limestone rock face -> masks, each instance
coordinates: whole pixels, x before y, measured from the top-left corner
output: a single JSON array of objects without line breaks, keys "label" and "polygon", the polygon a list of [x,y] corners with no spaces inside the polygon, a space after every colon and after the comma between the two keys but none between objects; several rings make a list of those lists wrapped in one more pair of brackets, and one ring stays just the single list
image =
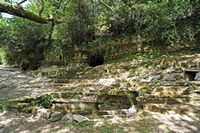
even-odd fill
[{"label": "limestone rock face", "polygon": [[154,76],[150,76],[149,79],[150,82],[155,81],[157,81],[161,79],[161,75],[152,75]]},{"label": "limestone rock face", "polygon": [[161,75],[151,75],[146,78],[148,79],[143,79],[140,81],[145,82],[152,82],[159,81],[161,79]]},{"label": "limestone rock face", "polygon": [[73,114],[71,113],[67,113],[69,114],[64,115],[62,119],[63,121],[68,122],[72,122],[74,118]]},{"label": "limestone rock face", "polygon": [[125,114],[125,116],[129,117],[134,115],[137,111],[136,107],[133,105],[131,108],[127,109],[122,109],[122,114]]},{"label": "limestone rock face", "polygon": [[0,124],[0,129],[2,129],[5,125],[1,123]]},{"label": "limestone rock face", "polygon": [[48,119],[50,118],[51,111],[48,109],[40,108],[42,109],[38,109],[37,112],[37,114],[42,117]]},{"label": "limestone rock face", "polygon": [[58,121],[62,119],[63,115],[61,112],[55,112],[53,113],[52,113],[50,117],[50,121],[53,122]]},{"label": "limestone rock face", "polygon": [[74,115],[74,119],[73,117],[74,121],[75,121],[79,123],[90,120],[88,118],[81,115]]},{"label": "limestone rock face", "polygon": [[166,81],[175,81],[179,80],[184,79],[184,74],[180,73],[168,73],[163,75],[163,80]]},{"label": "limestone rock face", "polygon": [[200,72],[198,73],[196,73],[195,80],[196,81],[200,81]]},{"label": "limestone rock face", "polygon": [[110,79],[100,79],[98,83],[99,84],[105,86],[111,86],[117,84],[117,80],[113,78],[108,78]]},{"label": "limestone rock face", "polygon": [[102,110],[106,110],[121,109],[127,109],[131,107],[131,102],[128,96],[119,96],[115,95],[101,94],[103,95],[99,95],[97,101],[98,105],[97,103],[97,109]]}]

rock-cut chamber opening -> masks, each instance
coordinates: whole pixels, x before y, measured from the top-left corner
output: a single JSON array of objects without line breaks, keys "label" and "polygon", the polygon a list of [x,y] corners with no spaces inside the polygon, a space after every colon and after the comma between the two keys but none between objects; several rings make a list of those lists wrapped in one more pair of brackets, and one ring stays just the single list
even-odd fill
[{"label": "rock-cut chamber opening", "polygon": [[194,70],[185,70],[185,74],[186,74],[190,82],[191,81],[195,81],[196,74],[200,71]]},{"label": "rock-cut chamber opening", "polygon": [[104,63],[104,56],[100,54],[93,54],[89,56],[88,61],[89,66],[94,67],[101,65]]}]

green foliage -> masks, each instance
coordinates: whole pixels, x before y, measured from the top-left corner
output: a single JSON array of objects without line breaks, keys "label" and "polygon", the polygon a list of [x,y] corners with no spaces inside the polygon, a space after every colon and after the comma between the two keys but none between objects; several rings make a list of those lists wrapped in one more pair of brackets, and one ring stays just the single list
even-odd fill
[{"label": "green foliage", "polygon": [[53,95],[47,95],[49,94],[42,96],[35,99],[30,102],[34,105],[41,106],[45,108],[51,108],[52,107],[52,103]]},{"label": "green foliage", "polygon": [[[198,24],[193,22],[199,20],[193,20],[187,17],[193,14],[192,9],[198,10],[197,6],[192,2],[188,0],[184,1],[180,0],[176,1],[161,1],[157,0],[153,1],[144,1],[140,0],[136,1],[125,1],[119,0],[109,4],[115,12],[113,13],[113,17],[110,17],[106,23],[109,28],[110,33],[120,36],[124,34],[139,36],[144,39],[148,41],[149,40],[161,40],[166,43],[170,43],[175,40],[183,40],[187,42],[194,42],[196,32],[195,27],[197,28]],[[180,24],[179,26],[179,22],[183,22]],[[194,16],[197,17],[199,16]]]},{"label": "green foliage", "polygon": [[6,111],[8,109],[8,105],[9,105],[7,101],[0,101],[0,111]]},{"label": "green foliage", "polygon": [[94,123],[91,121],[84,121],[79,124],[81,128],[82,127],[89,127],[93,125]]},{"label": "green foliage", "polygon": [[67,127],[72,128],[80,128],[78,127],[82,128],[86,128],[91,127],[94,125],[94,122],[90,121],[84,121],[80,123],[78,123],[74,121],[72,122],[67,124]]},{"label": "green foliage", "polygon": [[108,127],[104,128],[102,128],[100,129],[100,133],[113,133],[113,129]]},{"label": "green foliage", "polygon": [[8,31],[7,31],[6,35],[7,34],[4,38],[5,44],[4,49],[5,47],[7,57],[6,57],[8,64],[14,64],[19,65],[28,64],[31,70],[40,66],[44,57],[44,52],[46,48],[47,50],[48,41],[47,43],[48,34],[45,34],[49,31],[47,29],[46,31],[47,25],[39,25],[35,23],[17,18],[13,18],[12,21],[9,21],[6,27]]},{"label": "green foliage", "polygon": [[74,122],[68,123],[67,122],[67,127],[70,128],[75,128],[76,126],[76,122],[72,121]]},{"label": "green foliage", "polygon": [[83,97],[83,93],[81,92],[71,92],[70,94],[69,92],[68,98],[70,98],[81,99]]},{"label": "green foliage", "polygon": [[[114,52],[122,48],[115,46],[119,44],[115,42],[114,43],[113,38],[125,37],[127,36],[131,38],[127,40],[133,40],[142,44],[147,42],[153,45],[157,42],[161,45],[166,44],[170,44],[174,42],[180,42],[184,44],[199,43],[200,41],[200,16],[200,4],[199,0],[192,1],[190,0],[178,0],[174,1],[164,0],[156,0],[152,1],[148,0],[138,0],[130,1],[132,0],[98,1],[94,0],[90,1],[86,0],[76,0],[70,1],[60,0],[58,1],[50,0],[45,2],[45,9],[41,16],[53,16],[56,20],[60,20],[63,22],[55,25],[50,39],[49,36],[51,29],[51,24],[43,25],[36,24],[26,20],[14,17],[9,19],[0,16],[0,45],[6,48],[8,63],[17,65],[28,64],[31,66],[40,66],[45,57],[45,54],[55,54],[63,61],[70,61],[74,55],[73,51],[75,47],[85,47],[93,49],[100,48],[106,49],[106,52],[115,55]],[[25,8],[32,12],[37,13],[41,7],[41,2],[34,0],[29,2]]]},{"label": "green foliage", "polygon": [[55,35],[57,47],[56,48],[58,53],[62,54],[67,61],[70,61],[71,59],[74,55],[73,51],[75,47],[82,47],[89,42],[95,39],[95,31],[96,29],[94,24],[95,20],[95,19],[92,13],[92,6],[90,1],[85,0],[79,1],[81,0],[73,0],[75,1],[70,1],[65,4],[65,7],[59,9],[59,14],[63,14],[63,20],[64,22],[57,27],[54,30],[56,34]]},{"label": "green foliage", "polygon": [[128,88],[115,87],[108,89],[109,88],[104,88],[99,90],[98,93],[100,95],[108,94],[109,95],[125,96],[131,96],[132,94],[133,93],[129,91]]},{"label": "green foliage", "polygon": [[6,63],[5,56],[6,58],[6,54],[4,50],[0,48],[0,64],[5,64]]},{"label": "green foliage", "polygon": [[185,50],[182,50],[178,51],[174,51],[170,52],[166,51],[158,51],[144,52],[132,53],[124,54],[115,58],[115,59],[110,60],[106,63],[115,63],[123,61],[146,61],[148,58],[148,61],[150,61],[164,57],[176,56],[180,56],[186,54],[196,53],[199,51],[197,50],[191,50],[189,51]]}]

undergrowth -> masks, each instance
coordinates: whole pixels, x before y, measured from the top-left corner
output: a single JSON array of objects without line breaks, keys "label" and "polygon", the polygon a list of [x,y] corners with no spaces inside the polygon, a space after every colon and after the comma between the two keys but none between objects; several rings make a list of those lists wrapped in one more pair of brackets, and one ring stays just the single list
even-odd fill
[{"label": "undergrowth", "polygon": [[31,101],[31,104],[34,105],[41,106],[45,108],[51,108],[53,104],[52,105],[52,100],[54,97],[54,95],[53,95],[48,94],[44,95],[35,99]]},{"label": "undergrowth", "polygon": [[0,101],[0,112],[3,111],[7,111],[9,105],[7,101]]},{"label": "undergrowth", "polygon": [[114,58],[110,60],[109,60],[106,62],[107,64],[112,63],[116,63],[125,61],[138,60],[151,60],[164,57],[177,56],[179,56],[193,53],[197,53],[199,51],[193,50],[189,50],[191,51],[185,50],[181,50],[177,51],[154,51],[146,52],[130,53],[117,56]]},{"label": "undergrowth", "polygon": [[72,128],[78,128],[76,127],[85,128],[92,127],[94,124],[94,122],[90,121],[84,121],[79,123],[74,121],[72,122],[67,124],[67,127]]},{"label": "undergrowth", "polygon": [[5,60],[6,54],[4,50],[0,48],[0,65],[3,64],[7,63],[6,62],[6,58]]}]

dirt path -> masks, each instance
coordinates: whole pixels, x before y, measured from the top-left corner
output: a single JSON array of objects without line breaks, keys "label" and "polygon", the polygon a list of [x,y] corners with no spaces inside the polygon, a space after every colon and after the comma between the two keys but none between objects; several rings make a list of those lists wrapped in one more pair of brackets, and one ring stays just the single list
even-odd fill
[{"label": "dirt path", "polygon": [[[45,93],[51,92],[57,90],[53,88],[49,79],[47,79],[39,77],[32,77],[19,70],[18,68],[14,68],[6,66],[1,66],[0,64],[0,101],[8,100],[13,99],[19,98],[27,96],[36,96],[41,95]],[[21,132],[25,132],[29,133],[34,132],[54,132],[59,130],[57,129],[63,129],[61,130],[65,132],[67,131],[66,126],[60,123],[49,123],[49,121],[44,119],[39,119],[32,114],[20,112],[13,111],[3,112],[0,111],[0,133],[4,133],[11,132],[15,133]]]},{"label": "dirt path", "polygon": [[26,96],[35,96],[50,92],[54,90],[50,83],[50,80],[48,79],[43,78],[39,77],[32,77],[24,73],[18,69],[5,66],[0,66],[0,100],[4,100],[13,99]]}]

